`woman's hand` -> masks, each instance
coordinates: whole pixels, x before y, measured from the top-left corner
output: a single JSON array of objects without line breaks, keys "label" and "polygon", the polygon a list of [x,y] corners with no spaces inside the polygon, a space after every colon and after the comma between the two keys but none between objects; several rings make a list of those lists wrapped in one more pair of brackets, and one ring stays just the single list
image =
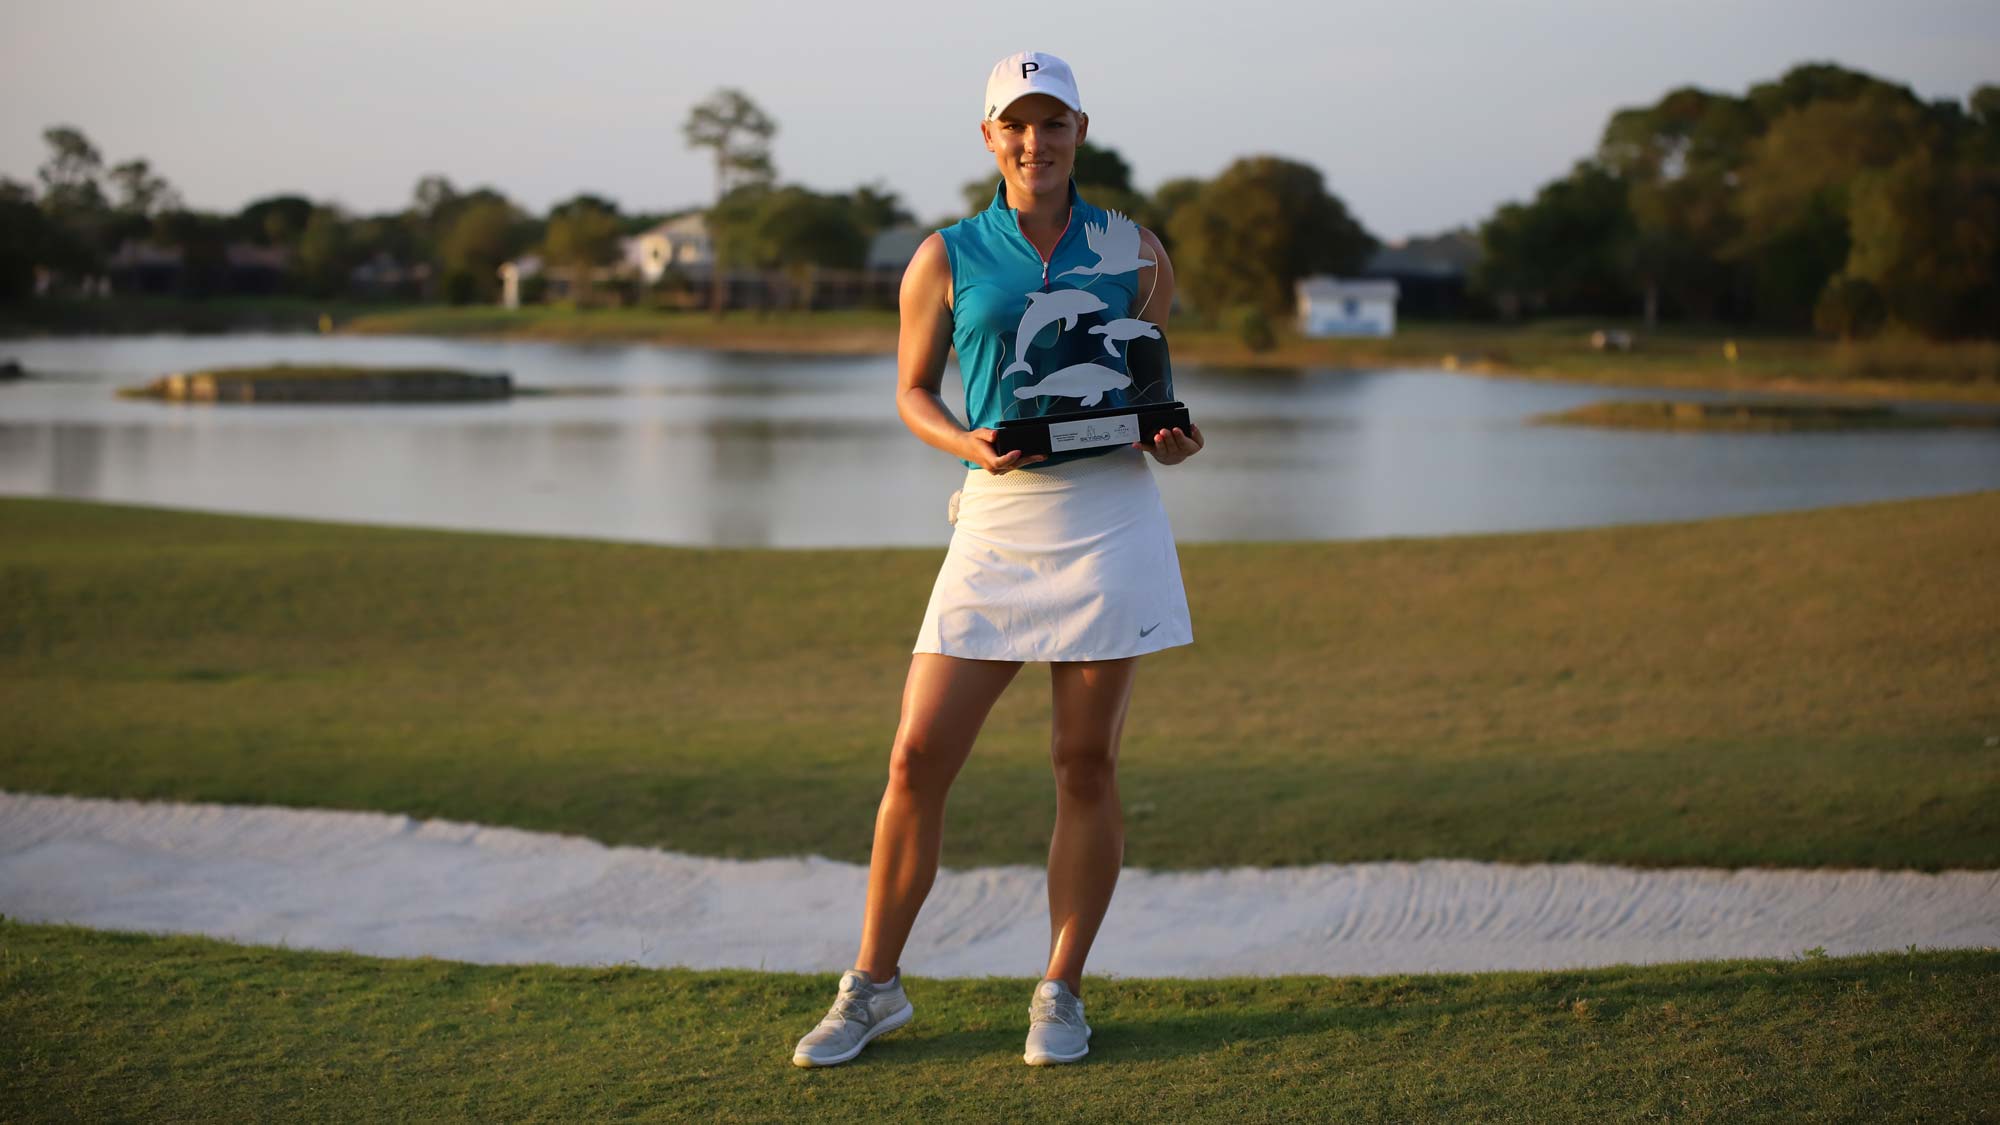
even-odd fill
[{"label": "woman's hand", "polygon": [[1138,447],[1147,451],[1162,465],[1173,465],[1184,461],[1202,449],[1205,443],[1199,428],[1191,423],[1185,431],[1178,427],[1158,431],[1151,441],[1136,443]]},{"label": "woman's hand", "polygon": [[1047,455],[1041,454],[1023,455],[1022,451],[1015,450],[1003,455],[998,455],[992,443],[997,431],[989,427],[966,432],[963,457],[976,463],[989,472],[998,475],[1026,465],[1047,460]]}]

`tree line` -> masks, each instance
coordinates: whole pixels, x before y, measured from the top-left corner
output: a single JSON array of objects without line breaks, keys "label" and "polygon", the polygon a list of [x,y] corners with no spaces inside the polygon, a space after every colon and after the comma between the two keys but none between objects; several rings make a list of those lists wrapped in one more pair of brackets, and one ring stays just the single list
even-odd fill
[{"label": "tree line", "polygon": [[[1503,204],[1477,228],[1482,257],[1470,280],[1475,296],[1500,315],[1584,314],[1756,324],[1858,337],[1892,326],[1936,337],[2000,334],[2000,86],[1981,86],[1966,103],[1923,101],[1907,88],[1840,66],[1810,64],[1736,95],[1686,88],[1611,115],[1596,150],[1527,201]],[[439,298],[460,303],[495,299],[499,264],[532,250],[552,268],[582,271],[614,260],[621,240],[672,215],[624,213],[614,201],[584,193],[535,216],[491,186],[461,191],[442,175],[423,176],[403,210],[363,217],[290,193],[257,200],[233,216],[193,212],[143,158],[110,166],[77,129],[51,128],[39,188],[0,179],[0,297],[23,294],[36,264],[75,276],[97,271],[124,240],[141,239],[182,250],[185,283],[197,292],[230,241],[285,249],[295,290],[321,296],[340,292],[355,264],[379,257],[431,266]],[[1156,230],[1174,256],[1186,311],[1197,320],[1249,323],[1289,316],[1294,282],[1309,275],[1359,273],[1379,245],[1312,165],[1268,154],[1237,159],[1212,179],[1177,178],[1142,193],[1116,150],[1089,142],[1078,149],[1075,174],[1083,194]],[[714,160],[715,197],[704,210],[716,259],[728,268],[787,272],[861,268],[875,234],[913,221],[912,212],[881,183],[833,193],[779,180],[771,149],[778,125],[743,91],[722,89],[692,109],[682,128],[687,145]],[[990,174],[965,185],[967,213],[987,207],[999,178]],[[715,271],[714,306],[723,306],[722,271]]]},{"label": "tree line", "polygon": [[1526,202],[1503,205],[1480,229],[1484,253],[1475,281],[1509,312],[1642,314],[1649,325],[1661,318],[1737,322],[1855,337],[1892,327],[1936,338],[2000,335],[2000,86],[1981,85],[1966,102],[1922,100],[1907,87],[1839,66],[1810,63],[1736,96],[1689,87],[1673,90],[1651,105],[1618,110],[1609,118],[1596,150]]},{"label": "tree line", "polygon": [[[496,299],[500,264],[534,251],[553,269],[583,271],[615,260],[621,240],[681,213],[626,213],[611,199],[580,193],[537,216],[489,185],[462,191],[443,175],[424,175],[401,210],[362,216],[299,194],[265,196],[231,215],[195,211],[141,158],[106,169],[104,157],[79,129],[56,126],[43,134],[50,150],[35,187],[0,178],[0,300],[28,294],[37,266],[69,279],[101,275],[118,247],[136,241],[181,251],[181,290],[194,296],[216,290],[226,246],[243,242],[284,250],[290,290],[329,297],[343,292],[354,266],[377,259],[430,266],[438,298],[458,304]],[[1330,191],[1317,168],[1267,155],[1238,160],[1214,180],[1173,179],[1148,195],[1135,188],[1129,164],[1112,148],[1085,144],[1078,155],[1076,174],[1087,197],[1155,229],[1175,255],[1185,304],[1212,315],[1239,309],[1279,318],[1290,310],[1292,281],[1312,273],[1355,271],[1378,244]],[[715,258],[726,267],[755,270],[859,269],[875,234],[915,220],[896,193],[879,183],[833,193],[779,180],[769,147],[778,126],[743,92],[726,88],[693,108],[683,128],[686,143],[714,160],[716,198],[704,212]],[[996,175],[967,185],[969,211],[985,208],[998,181]],[[722,271],[717,270],[715,301],[720,308]]]}]

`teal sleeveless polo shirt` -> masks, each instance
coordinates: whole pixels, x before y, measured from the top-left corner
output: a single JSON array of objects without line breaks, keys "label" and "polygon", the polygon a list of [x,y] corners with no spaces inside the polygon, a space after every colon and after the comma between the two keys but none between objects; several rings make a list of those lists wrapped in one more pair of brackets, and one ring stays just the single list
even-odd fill
[{"label": "teal sleeveless polo shirt", "polygon": [[[1145,388],[1131,387],[1121,342],[1150,327],[1131,318],[1154,280],[1150,252],[1144,249],[1133,221],[1085,202],[1071,180],[1069,222],[1047,262],[1022,232],[1000,184],[989,208],[942,230],[953,280],[952,337],[965,390],[968,428],[996,427],[1003,420],[1123,405]],[[1056,454],[1028,469],[1113,452],[1125,447],[1114,446]]]}]

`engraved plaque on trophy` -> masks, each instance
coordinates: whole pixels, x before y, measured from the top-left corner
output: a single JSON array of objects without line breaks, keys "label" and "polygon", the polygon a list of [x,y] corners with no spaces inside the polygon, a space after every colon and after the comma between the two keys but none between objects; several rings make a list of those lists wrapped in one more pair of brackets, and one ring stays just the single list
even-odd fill
[{"label": "engraved plaque on trophy", "polygon": [[1005,420],[995,427],[994,447],[1000,455],[1017,449],[1026,454],[1049,454],[1150,440],[1158,431],[1177,427],[1185,431],[1192,423],[1187,407],[1172,397],[1171,367],[1164,337],[1134,339],[1124,355],[1132,392],[1121,406],[1054,412],[1038,416]]}]

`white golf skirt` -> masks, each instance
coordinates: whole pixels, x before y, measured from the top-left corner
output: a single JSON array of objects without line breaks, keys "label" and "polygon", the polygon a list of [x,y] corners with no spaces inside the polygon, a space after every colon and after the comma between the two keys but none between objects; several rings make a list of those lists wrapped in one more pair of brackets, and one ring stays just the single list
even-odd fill
[{"label": "white golf skirt", "polygon": [[913,651],[976,659],[1019,661],[1076,661],[1118,659],[1193,643],[1191,623],[1171,527],[1144,452],[1131,449],[998,475],[972,468],[955,500],[955,528]]}]

